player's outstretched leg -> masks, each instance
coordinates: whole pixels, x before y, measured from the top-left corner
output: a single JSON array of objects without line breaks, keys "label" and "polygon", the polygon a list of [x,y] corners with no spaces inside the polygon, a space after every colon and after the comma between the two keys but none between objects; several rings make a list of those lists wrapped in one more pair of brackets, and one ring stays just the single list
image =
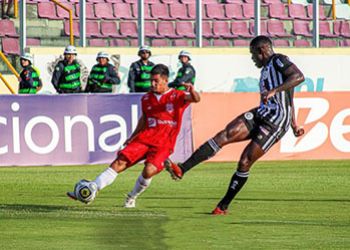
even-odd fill
[{"label": "player's outstretched leg", "polygon": [[124,205],[125,208],[135,208],[136,206],[136,198],[148,188],[151,183],[152,179],[153,178],[147,178],[147,179],[142,176],[142,174],[141,174],[136,181],[135,185],[132,191],[127,195]]},{"label": "player's outstretched leg", "polygon": [[180,163],[176,164],[172,162],[168,159],[164,162],[166,169],[170,174],[173,179],[178,180],[182,178],[185,173],[198,164],[212,157],[221,149],[213,138],[203,144],[192,154],[190,158],[185,161],[184,163]]}]

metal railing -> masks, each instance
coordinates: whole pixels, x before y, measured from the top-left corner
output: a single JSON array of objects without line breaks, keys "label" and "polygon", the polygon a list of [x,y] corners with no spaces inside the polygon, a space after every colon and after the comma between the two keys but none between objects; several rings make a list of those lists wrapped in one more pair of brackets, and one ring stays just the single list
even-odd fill
[{"label": "metal railing", "polygon": [[56,0],[49,0],[53,2],[60,7],[69,13],[69,22],[70,38],[70,45],[74,45],[74,38],[73,21],[73,14],[72,9],[69,8],[62,4]]},{"label": "metal railing", "polygon": [[[13,74],[18,78],[19,78],[19,74],[18,73],[15,69],[11,64],[5,55],[0,51],[0,57],[5,63]],[[6,86],[12,94],[16,94],[16,93],[10,85],[6,80],[0,72],[0,79],[4,82]]]}]

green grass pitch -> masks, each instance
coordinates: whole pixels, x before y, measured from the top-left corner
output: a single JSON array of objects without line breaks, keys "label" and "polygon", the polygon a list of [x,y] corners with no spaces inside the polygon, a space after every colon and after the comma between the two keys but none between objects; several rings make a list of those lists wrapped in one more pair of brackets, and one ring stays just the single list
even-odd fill
[{"label": "green grass pitch", "polygon": [[0,249],[157,249],[350,249],[350,161],[292,161],[288,162],[258,162],[252,169],[248,182],[230,206],[229,216],[211,216],[211,211],[226,191],[228,183],[235,168],[235,163],[209,163],[200,165],[187,174],[183,180],[176,182],[172,180],[165,171],[154,178],[151,186],[137,201],[137,209],[126,209],[122,207],[126,194],[131,190],[142,168],[140,164],[119,175],[116,181],[100,193],[92,204],[85,205],[67,198],[65,192],[72,189],[75,183],[82,178],[93,179],[107,166],[26,167],[22,168],[0,168]]}]

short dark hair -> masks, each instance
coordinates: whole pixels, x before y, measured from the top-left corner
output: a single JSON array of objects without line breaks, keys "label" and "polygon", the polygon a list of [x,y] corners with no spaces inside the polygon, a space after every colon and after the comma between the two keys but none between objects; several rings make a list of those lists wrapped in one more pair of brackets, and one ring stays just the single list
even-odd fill
[{"label": "short dark hair", "polygon": [[167,66],[163,64],[158,64],[154,66],[151,71],[151,75],[155,75],[160,74],[158,75],[169,77],[169,70]]},{"label": "short dark hair", "polygon": [[260,35],[261,36],[256,36],[250,43],[250,47],[258,48],[262,46],[263,45],[267,44],[271,46],[272,48],[272,42],[270,38],[266,36]]}]

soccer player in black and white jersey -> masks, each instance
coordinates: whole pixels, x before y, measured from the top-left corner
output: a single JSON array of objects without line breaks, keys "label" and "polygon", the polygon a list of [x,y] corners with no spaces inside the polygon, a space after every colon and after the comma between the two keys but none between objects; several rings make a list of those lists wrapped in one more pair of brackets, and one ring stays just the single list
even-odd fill
[{"label": "soccer player in black and white jersey", "polygon": [[291,126],[295,136],[300,136],[304,134],[304,130],[297,126],[294,115],[293,100],[293,95],[294,87],[304,81],[303,73],[285,55],[274,53],[271,40],[265,36],[257,36],[250,42],[250,51],[253,61],[258,68],[262,68],[260,80],[260,92],[261,98],[259,106],[240,115],[234,119],[221,131],[198,148],[185,162],[176,164],[168,160],[164,164],[174,179],[181,179],[185,173],[198,164],[212,157],[223,147],[228,144],[248,140],[250,141],[243,151],[239,160],[236,172],[233,175],[229,184],[227,192],[212,212],[215,215],[223,215],[227,214],[228,206],[246,182],[248,178],[250,169],[255,161],[264,155],[274,144],[280,140]]}]

